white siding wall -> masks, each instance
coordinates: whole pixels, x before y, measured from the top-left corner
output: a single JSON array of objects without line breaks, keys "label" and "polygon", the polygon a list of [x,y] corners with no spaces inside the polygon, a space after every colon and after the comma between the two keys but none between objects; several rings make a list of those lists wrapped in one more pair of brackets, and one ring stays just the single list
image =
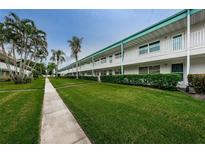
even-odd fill
[{"label": "white siding wall", "polygon": [[[125,65],[128,64],[136,63],[147,62],[151,61],[160,60],[168,58],[170,58],[178,56],[185,56],[185,51],[184,53],[186,46],[186,35],[184,31],[185,30],[182,30],[175,33],[165,35],[159,38],[157,38],[153,40],[151,40],[146,43],[134,46],[128,49],[126,49],[124,55],[125,55],[124,59],[124,63]],[[154,42],[159,40],[160,42],[160,50],[158,51],[148,53],[139,55],[139,47],[142,45]],[[173,51],[172,46],[172,37],[179,34],[182,34],[182,49],[177,51]]]},{"label": "white siding wall", "polygon": [[205,73],[205,57],[201,57],[203,58],[197,58],[191,59],[191,64],[190,73],[193,74],[198,74]]},{"label": "white siding wall", "polygon": [[[106,63],[101,63],[101,60],[99,60],[99,61],[94,63],[94,67],[95,69],[99,69],[103,68],[112,67],[119,66],[120,64],[120,60],[122,59],[118,58],[115,58],[115,54],[110,54],[106,56]],[[112,55],[112,63],[109,62],[109,56]]]},{"label": "white siding wall", "polygon": [[134,66],[126,66],[124,69],[124,74],[138,74],[138,66],[132,65]]}]

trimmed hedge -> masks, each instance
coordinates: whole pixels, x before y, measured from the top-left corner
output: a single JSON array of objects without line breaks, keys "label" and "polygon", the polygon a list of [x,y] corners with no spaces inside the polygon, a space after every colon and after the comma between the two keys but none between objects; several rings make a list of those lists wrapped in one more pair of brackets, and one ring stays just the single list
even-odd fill
[{"label": "trimmed hedge", "polygon": [[194,90],[198,93],[205,93],[205,74],[189,74],[188,76],[188,80],[189,86],[194,88]]},{"label": "trimmed hedge", "polygon": [[68,76],[63,76],[63,78],[77,79],[76,78],[76,76],[70,76],[66,75]]},{"label": "trimmed hedge", "polygon": [[[92,76],[79,76],[79,79],[89,80],[98,81],[98,77]],[[63,76],[60,78],[67,78],[72,79],[76,79],[76,76]]]},{"label": "trimmed hedge", "polygon": [[120,84],[124,84],[141,86],[145,86],[157,88],[162,89],[172,90],[176,90],[177,89],[176,87],[178,83],[180,80],[180,75],[178,74],[146,74],[144,75],[123,75],[105,76],[101,76],[101,81],[103,82],[107,82]]},{"label": "trimmed hedge", "polygon": [[98,77],[92,76],[79,76],[79,79],[89,80],[98,81]]}]

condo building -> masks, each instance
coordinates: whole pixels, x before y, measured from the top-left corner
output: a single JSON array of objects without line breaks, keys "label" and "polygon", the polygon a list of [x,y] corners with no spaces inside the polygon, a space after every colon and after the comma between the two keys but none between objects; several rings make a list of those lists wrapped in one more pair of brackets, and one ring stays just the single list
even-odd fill
[{"label": "condo building", "polygon": [[[2,80],[6,80],[10,79],[10,76],[9,71],[6,64],[6,59],[8,58],[9,58],[11,63],[10,64],[11,71],[14,71],[15,70],[14,63],[14,59],[8,56],[7,58],[6,58],[1,49],[0,50],[0,81]],[[25,74],[29,75],[28,74],[30,73],[30,69],[29,67],[25,70]],[[17,66],[17,72],[19,72],[19,68]]]},{"label": "condo building", "polygon": [[0,80],[1,80],[5,79],[3,80],[9,79],[9,72],[6,65],[5,60],[6,59],[2,52],[1,51],[0,49]]},{"label": "condo building", "polygon": [[[107,75],[130,74],[166,73],[181,73],[181,81],[178,86],[187,87],[187,74],[200,74],[205,73],[205,10],[187,9],[189,10],[184,10],[157,23],[124,39],[117,42],[86,57],[79,60],[78,63],[78,67],[79,75],[92,76]],[[75,62],[59,70],[59,73],[63,75],[76,75],[76,64]]]}]

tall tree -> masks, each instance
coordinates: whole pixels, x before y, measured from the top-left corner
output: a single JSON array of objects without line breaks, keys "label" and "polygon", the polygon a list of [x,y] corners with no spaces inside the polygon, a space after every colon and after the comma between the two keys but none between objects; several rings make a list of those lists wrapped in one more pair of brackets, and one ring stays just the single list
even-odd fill
[{"label": "tall tree", "polygon": [[47,68],[47,74],[49,75],[53,75],[54,71],[55,69],[56,71],[56,64],[54,63],[48,63]]},{"label": "tall tree", "polygon": [[51,56],[50,60],[56,63],[56,77],[57,75],[59,64],[65,62],[65,53],[61,50],[56,50],[52,49],[51,52],[52,52],[52,56]]},{"label": "tall tree", "polygon": [[45,63],[37,63],[35,67],[35,70],[33,70],[33,77],[35,78],[42,77],[40,76],[46,75],[46,67]]},{"label": "tall tree", "polygon": [[81,51],[81,43],[82,45],[83,38],[79,38],[75,36],[73,36],[71,40],[68,40],[69,46],[71,49],[71,57],[75,58],[76,62],[76,79],[78,79],[78,73],[79,75],[78,70],[78,55]]},{"label": "tall tree", "polygon": [[[32,76],[32,70],[34,69],[35,65],[30,66],[31,62],[36,62],[45,58],[48,54],[47,48],[46,33],[41,30],[38,29],[33,21],[29,19],[22,19],[15,14],[14,13],[10,13],[9,15],[5,17],[4,22],[0,23],[0,47],[1,47],[6,60],[5,61],[11,77],[16,83],[22,83],[24,82],[27,75]],[[28,73],[29,71],[27,70],[30,70],[30,74]]]}]

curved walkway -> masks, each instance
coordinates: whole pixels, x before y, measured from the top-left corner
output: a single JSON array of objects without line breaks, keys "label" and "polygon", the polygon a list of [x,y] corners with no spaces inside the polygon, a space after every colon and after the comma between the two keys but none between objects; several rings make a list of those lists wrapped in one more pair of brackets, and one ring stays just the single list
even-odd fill
[{"label": "curved walkway", "polygon": [[68,109],[58,94],[55,88],[53,87],[48,78],[46,78],[45,91],[44,95],[43,108],[43,113],[41,129],[41,139],[40,143],[57,144],[67,144],[65,143],[72,144],[87,144],[91,143],[77,122],[70,111]]}]

